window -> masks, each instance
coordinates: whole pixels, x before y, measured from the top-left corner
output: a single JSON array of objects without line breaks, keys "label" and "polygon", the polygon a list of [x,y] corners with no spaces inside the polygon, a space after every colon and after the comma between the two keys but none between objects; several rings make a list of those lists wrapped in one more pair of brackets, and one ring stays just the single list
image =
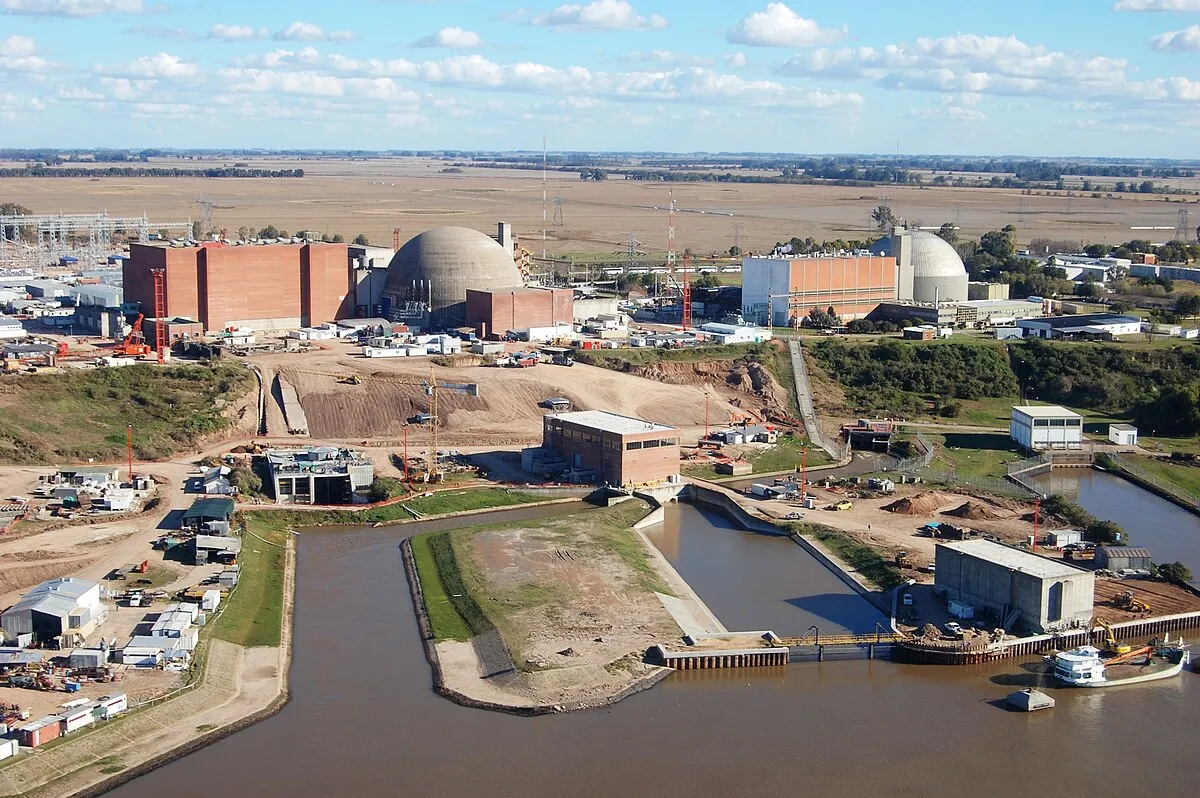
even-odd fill
[{"label": "window", "polygon": [[655,448],[660,447],[661,441],[657,440],[647,440],[642,443],[643,448]]},{"label": "window", "polygon": [[1082,419],[1066,419],[1066,427],[1071,427],[1078,428],[1082,426]]},{"label": "window", "polygon": [[627,443],[625,447],[627,451],[640,450],[643,446],[642,442],[638,441],[633,441]]},{"label": "window", "polygon": [[1034,427],[1045,427],[1049,426],[1049,419],[1034,419]]},{"label": "window", "polygon": [[1049,419],[1049,426],[1054,427],[1064,427],[1066,419]]}]

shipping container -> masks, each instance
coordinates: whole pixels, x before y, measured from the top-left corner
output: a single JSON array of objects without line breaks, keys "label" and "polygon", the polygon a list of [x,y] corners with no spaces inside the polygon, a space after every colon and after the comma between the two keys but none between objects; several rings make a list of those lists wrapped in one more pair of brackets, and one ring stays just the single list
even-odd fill
[{"label": "shipping container", "polygon": [[51,715],[36,720],[18,729],[16,733],[20,744],[29,747],[37,747],[60,736],[60,717]]},{"label": "shipping container", "polygon": [[0,739],[0,760],[4,760],[16,755],[19,750],[19,744],[17,740],[13,739]]},{"label": "shipping container", "polygon": [[88,726],[95,722],[96,718],[94,711],[98,706],[97,702],[88,701],[84,704],[64,711],[61,715],[60,730],[62,735],[70,734]]},{"label": "shipping container", "polygon": [[115,694],[104,696],[97,700],[98,708],[103,718],[109,718],[128,711],[128,703],[126,694]]}]

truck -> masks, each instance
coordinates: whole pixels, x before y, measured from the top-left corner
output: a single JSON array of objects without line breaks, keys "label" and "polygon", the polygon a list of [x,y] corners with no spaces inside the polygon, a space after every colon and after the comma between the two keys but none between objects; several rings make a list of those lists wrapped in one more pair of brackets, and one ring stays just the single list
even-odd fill
[{"label": "truck", "polygon": [[570,356],[565,354],[555,354],[552,358],[551,362],[555,365],[569,366],[573,366],[574,362]]}]

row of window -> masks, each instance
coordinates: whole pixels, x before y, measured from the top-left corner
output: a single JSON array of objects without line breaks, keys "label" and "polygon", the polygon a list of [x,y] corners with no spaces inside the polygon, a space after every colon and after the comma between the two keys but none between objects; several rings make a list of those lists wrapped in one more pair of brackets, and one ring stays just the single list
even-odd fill
[{"label": "row of window", "polygon": [[628,442],[625,447],[628,451],[678,445],[678,439],[672,438],[664,439]]},{"label": "row of window", "polygon": [[1034,419],[1034,427],[1082,427],[1082,419]]}]

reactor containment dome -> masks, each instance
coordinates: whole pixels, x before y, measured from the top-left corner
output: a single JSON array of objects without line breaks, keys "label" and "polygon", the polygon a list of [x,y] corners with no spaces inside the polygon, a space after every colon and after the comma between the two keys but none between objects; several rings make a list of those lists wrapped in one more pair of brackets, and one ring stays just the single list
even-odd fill
[{"label": "reactor containment dome", "polygon": [[968,295],[968,275],[962,260],[954,248],[936,234],[926,231],[897,228],[891,236],[881,240],[882,254],[895,257],[899,273],[898,287],[899,299],[926,303],[967,301]]},{"label": "reactor containment dome", "polygon": [[458,227],[444,227],[426,231],[412,238],[399,249],[390,262],[381,301],[383,315],[391,320],[419,326],[424,329],[441,329],[465,324],[466,293],[468,289],[491,290],[502,287],[520,287],[523,281],[511,251],[486,234],[473,229]]}]

